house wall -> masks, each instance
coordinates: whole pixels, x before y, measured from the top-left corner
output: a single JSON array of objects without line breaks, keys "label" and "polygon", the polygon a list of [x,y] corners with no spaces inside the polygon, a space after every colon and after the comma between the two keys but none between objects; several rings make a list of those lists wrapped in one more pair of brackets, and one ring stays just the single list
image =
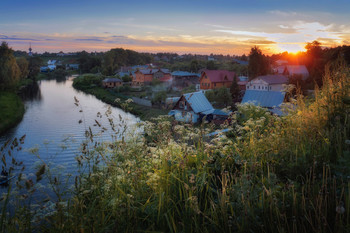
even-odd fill
[{"label": "house wall", "polygon": [[103,82],[103,87],[111,88],[119,86],[122,86],[122,83],[120,82]]},{"label": "house wall", "polygon": [[258,79],[257,80],[253,80],[247,83],[246,88],[246,90],[250,90],[265,91],[270,91],[269,84],[262,80]]},{"label": "house wall", "polygon": [[141,72],[137,71],[138,72],[135,72],[132,83],[134,87],[135,86],[138,86],[143,85],[144,81],[144,76]]},{"label": "house wall", "polygon": [[271,87],[269,91],[283,91],[284,89],[283,84],[273,84],[269,86]]},{"label": "house wall", "polygon": [[198,121],[198,117],[200,117],[192,111],[185,111],[177,110],[178,109],[174,110],[175,112],[175,116],[174,114],[175,120],[183,122],[191,123],[196,123]]},{"label": "house wall", "polygon": [[210,80],[205,73],[203,73],[200,80],[200,89],[206,90],[207,89],[212,89],[211,85],[211,81]]}]

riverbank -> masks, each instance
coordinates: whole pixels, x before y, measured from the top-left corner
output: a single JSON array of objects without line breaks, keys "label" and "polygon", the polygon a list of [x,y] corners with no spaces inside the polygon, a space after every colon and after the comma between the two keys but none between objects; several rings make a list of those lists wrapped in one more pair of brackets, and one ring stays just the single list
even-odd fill
[{"label": "riverbank", "polygon": [[25,110],[24,105],[22,101],[19,96],[12,92],[2,91],[0,93],[0,110],[1,108],[0,115],[0,135],[1,135],[9,129],[15,126],[22,120]]},{"label": "riverbank", "polygon": [[[123,95],[101,87],[97,85],[80,85],[76,82],[73,81],[73,87],[78,90],[82,91],[85,93],[93,95],[98,99],[102,101],[115,107],[122,108],[124,111],[129,112],[137,116],[142,120],[150,120],[161,115],[168,115],[169,110],[165,109],[161,109],[157,108],[144,106],[133,103],[128,103],[127,106],[124,104],[128,97]],[[121,100],[118,102],[114,101],[117,99]]]}]

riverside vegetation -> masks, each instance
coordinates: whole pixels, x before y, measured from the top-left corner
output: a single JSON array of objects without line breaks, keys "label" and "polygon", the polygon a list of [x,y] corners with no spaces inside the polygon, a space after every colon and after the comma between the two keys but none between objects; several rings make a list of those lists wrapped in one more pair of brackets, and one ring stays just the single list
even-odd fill
[{"label": "riverside vegetation", "polygon": [[[101,85],[104,76],[100,75],[90,74],[85,74],[78,77],[73,80],[73,87],[86,93],[94,95],[97,98],[113,106],[120,107],[124,108],[124,110],[138,116],[143,120],[150,120],[160,115],[166,115],[168,112],[168,110],[164,109],[144,106],[133,103],[129,101],[126,105],[126,101],[130,98],[122,94],[109,89],[103,88]],[[119,99],[119,102],[114,100]],[[122,107],[127,105],[129,107]]]},{"label": "riverside vegetation", "polygon": [[[346,67],[326,72],[323,88],[315,91],[314,99],[307,99],[300,96],[294,100],[287,116],[281,117],[272,115],[264,109],[249,105],[237,105],[238,109],[232,117],[233,124],[222,126],[231,130],[227,135],[218,135],[212,138],[204,137],[210,130],[210,125],[203,124],[201,128],[186,124],[174,124],[166,117],[159,117],[156,123],[148,122],[142,123],[143,134],[126,135],[126,129],[114,126],[123,124],[123,119],[114,123],[107,110],[105,118],[109,116],[116,140],[101,142],[92,133],[90,127],[86,128],[86,140],[76,158],[80,174],[74,178],[74,186],[64,190],[64,177],[56,176],[47,164],[40,165],[33,179],[20,174],[8,187],[8,191],[1,200],[2,215],[0,221],[1,230],[7,232],[228,232],[350,232],[350,226],[350,70]],[[10,173],[21,168],[21,163],[12,158],[24,139],[11,140],[1,148],[2,163],[10,169]],[[31,200],[38,187],[46,179],[57,197],[33,204]],[[97,120],[95,127],[104,128]],[[75,104],[80,107],[78,99]],[[69,197],[64,197],[68,191]]]}]

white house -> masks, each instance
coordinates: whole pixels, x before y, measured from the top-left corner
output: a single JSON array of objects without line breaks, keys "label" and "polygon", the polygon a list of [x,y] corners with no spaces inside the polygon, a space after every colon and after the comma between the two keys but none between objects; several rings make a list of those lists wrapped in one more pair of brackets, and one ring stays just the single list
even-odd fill
[{"label": "white house", "polygon": [[289,81],[287,77],[283,75],[266,75],[264,76],[259,76],[256,78],[250,81],[246,84],[246,90],[265,91],[283,91],[284,87],[283,86],[284,84],[288,84]]}]

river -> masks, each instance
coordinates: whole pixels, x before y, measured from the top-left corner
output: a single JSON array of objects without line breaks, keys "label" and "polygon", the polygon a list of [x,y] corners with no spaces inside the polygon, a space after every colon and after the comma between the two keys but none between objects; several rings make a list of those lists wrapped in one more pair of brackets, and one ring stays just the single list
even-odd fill
[{"label": "river", "polygon": [[[58,170],[62,175],[69,174],[74,175],[77,171],[77,163],[75,158],[79,151],[81,144],[85,138],[85,132],[90,126],[93,132],[97,132],[101,130],[96,126],[95,120],[98,120],[107,130],[98,140],[114,140],[111,136],[112,132],[107,119],[104,115],[101,119],[97,114],[99,111],[103,116],[109,106],[97,99],[93,96],[76,90],[72,87],[73,77],[68,77],[67,79],[61,80],[45,80],[38,82],[38,86],[27,93],[24,94],[25,112],[23,119],[17,126],[9,131],[4,135],[0,137],[0,146],[9,139],[26,135],[22,150],[18,152],[14,151],[16,160],[23,162],[26,168],[24,172],[27,178],[35,179],[34,175],[36,171],[36,167],[43,162],[52,168]],[[139,121],[137,117],[118,108],[112,107],[112,113],[115,123],[120,123],[120,116],[128,127],[133,130]],[[78,98],[80,106],[76,106],[74,97]]]}]

